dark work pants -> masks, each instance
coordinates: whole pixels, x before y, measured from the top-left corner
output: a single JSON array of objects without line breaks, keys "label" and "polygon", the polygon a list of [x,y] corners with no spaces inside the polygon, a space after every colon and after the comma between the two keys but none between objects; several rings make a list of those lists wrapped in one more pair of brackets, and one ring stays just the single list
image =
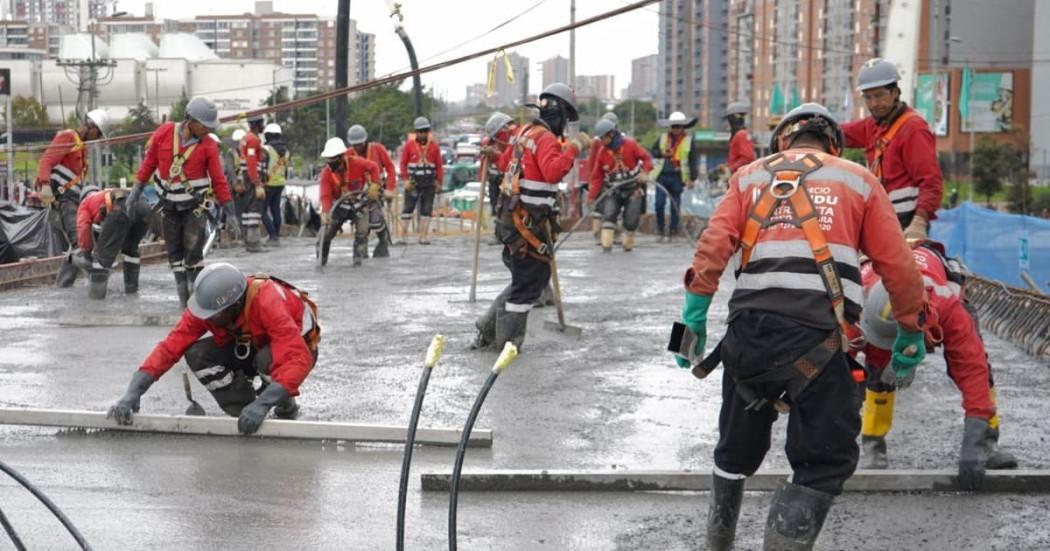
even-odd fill
[{"label": "dark work pants", "polygon": [[679,210],[681,203],[681,197],[684,187],[679,173],[674,173],[662,172],[657,179],[657,183],[666,188],[667,192],[656,186],[655,200],[654,204],[657,227],[658,231],[662,233],[665,228],[665,209],[669,192],[672,204],[670,207],[670,223],[669,230],[673,233],[677,231],[679,223]]},{"label": "dark work pants", "polygon": [[253,231],[257,234],[262,223],[264,199],[256,198],[253,184],[246,184],[244,192],[234,192],[235,207],[240,218],[240,223],[246,234]]},{"label": "dark work pants", "polygon": [[[856,440],[861,427],[859,411],[861,387],[853,379],[845,356],[840,350],[817,376],[790,403],[785,450],[793,471],[791,482],[833,495],[841,494],[844,483],[855,471],[859,455]],[[733,373],[738,372],[732,363],[742,358],[752,364],[741,369],[753,376],[755,359],[765,357],[770,363],[788,358],[795,353],[775,344],[771,347],[761,341],[763,328],[743,328],[744,337],[734,344],[739,349],[751,348],[751,352],[730,359],[723,352],[723,359],[727,361],[723,381],[723,402],[719,419],[720,437],[714,453],[715,466],[726,473],[752,475],[758,470],[771,444],[771,428],[779,414],[770,404],[754,412],[745,410],[746,404],[737,392]],[[753,385],[760,395],[776,398],[787,387],[784,381]],[[737,324],[755,321],[755,317],[733,320],[726,340],[736,338],[733,334]],[[817,342],[827,332],[809,328]]]},{"label": "dark work pants", "polygon": [[501,175],[488,175],[488,182],[487,196],[490,202],[490,212],[493,217],[498,216],[498,203],[497,199],[501,193],[500,188],[503,176]]},{"label": "dark work pants", "polygon": [[411,219],[418,206],[419,216],[425,218],[431,217],[435,199],[436,189],[435,184],[431,183],[425,185],[417,184],[412,190],[405,193],[405,201],[400,218],[404,220]]},{"label": "dark work pants", "polygon": [[103,221],[101,231],[95,244],[92,254],[94,261],[100,268],[107,269],[111,268],[116,259],[117,253],[123,253],[124,257],[139,258],[139,245],[148,230],[149,217],[151,212],[145,201],[139,201],[136,206],[135,211],[130,217],[124,207],[124,200],[120,199],[113,204],[113,212],[108,213]]},{"label": "dark work pants", "polygon": [[529,255],[512,254],[509,247],[505,246],[503,254],[505,263],[511,272],[511,282],[504,292],[506,299],[505,309],[509,311],[528,312],[537,301],[550,282],[551,274],[550,264]]},{"label": "dark work pants", "polygon": [[263,223],[269,237],[278,237],[282,221],[281,200],[284,186],[266,186],[266,196],[264,201],[263,216]]},{"label": "dark work pants", "polygon": [[644,197],[644,192],[635,184],[626,184],[608,194],[602,202],[600,206],[603,221],[602,228],[616,228],[618,220],[622,213],[624,230],[631,232],[636,230],[640,222]]},{"label": "dark work pants", "polygon": [[52,208],[56,211],[57,217],[53,219],[56,226],[67,239],[67,250],[75,249],[78,245],[77,232],[77,213],[80,201],[78,195],[71,190],[56,196]]},{"label": "dark work pants", "polygon": [[169,262],[174,272],[193,270],[199,271],[202,267],[203,259],[203,247],[206,240],[206,229],[207,215],[202,212],[198,215],[193,208],[179,210],[172,206],[165,206],[162,210],[165,247]]}]

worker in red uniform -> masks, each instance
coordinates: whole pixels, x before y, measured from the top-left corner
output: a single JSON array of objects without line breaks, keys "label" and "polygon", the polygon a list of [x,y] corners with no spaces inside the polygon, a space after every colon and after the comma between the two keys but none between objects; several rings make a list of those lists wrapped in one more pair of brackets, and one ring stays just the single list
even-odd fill
[{"label": "worker in red uniform", "polygon": [[392,221],[388,221],[384,213],[384,201],[389,206],[396,196],[396,173],[394,165],[386,148],[380,142],[369,142],[366,129],[360,125],[352,125],[347,132],[347,142],[350,146],[347,151],[347,155],[363,157],[377,165],[380,171],[380,178],[375,182],[386,183],[370,192],[367,216],[370,225],[370,229],[376,233],[378,239],[378,243],[372,253],[373,257],[389,257],[389,245],[392,241],[389,228]]},{"label": "worker in red uniform", "polygon": [[[246,276],[229,263],[215,263],[205,268],[198,277],[189,305],[174,328],[153,350],[132,377],[128,390],[109,410],[108,415],[121,425],[133,424],[133,414],[139,411],[141,396],[182,357],[190,369],[227,415],[238,417],[238,430],[246,435],[256,432],[273,408],[278,419],[295,419],[300,411],[295,399],[300,392],[300,387],[316,362],[320,337],[316,304],[302,291],[288,283],[265,274]],[[257,375],[263,382],[257,391],[252,384]]]},{"label": "worker in red uniform", "polygon": [[490,206],[490,212],[493,228],[493,237],[489,244],[494,245],[501,244],[495,234],[495,226],[497,222],[497,200],[504,177],[506,166],[501,166],[499,160],[503,152],[512,145],[511,143],[518,131],[518,126],[509,115],[497,111],[490,115],[484,126],[485,134],[479,154],[486,159],[485,166],[485,174],[481,175],[487,185],[485,193]]},{"label": "worker in red uniform", "polygon": [[265,127],[265,118],[261,113],[247,118],[249,129],[240,141],[238,151],[240,178],[234,184],[234,196],[244,237],[245,248],[249,252],[262,252],[261,234],[262,218],[269,172],[269,159],[260,137]]},{"label": "worker in red uniform", "polygon": [[[601,140],[593,140],[583,164],[582,171],[583,176],[578,199],[580,206],[580,215],[584,215],[583,210],[587,203],[587,198],[590,192],[590,178],[601,149],[603,145]],[[590,212],[592,233],[596,244],[601,245],[601,234],[603,214],[600,204],[594,204]],[[605,113],[597,123],[595,129],[592,133],[597,138],[597,126],[603,120],[608,120],[618,129],[618,117],[614,112],[610,111]]]},{"label": "worker in red uniform", "polygon": [[601,199],[594,209],[602,213],[601,244],[604,252],[611,252],[619,218],[622,214],[623,229],[622,246],[625,253],[633,250],[635,243],[635,234],[645,207],[646,186],[653,164],[649,153],[632,139],[624,136],[610,119],[602,119],[594,126],[595,142],[602,143],[592,164],[587,202],[591,206]]},{"label": "worker in red uniform", "polygon": [[[55,227],[67,240],[67,253],[71,253],[77,245],[77,211],[88,167],[86,142],[106,137],[110,122],[108,114],[102,110],[93,110],[86,115],[81,125],[76,129],[59,130],[40,159],[36,180],[37,196],[44,207],[56,209],[58,216],[53,218]],[[74,264],[71,254],[67,254],[66,261],[59,268],[56,285],[60,287],[68,287],[73,285],[79,270]]]},{"label": "worker in red uniform", "polygon": [[125,202],[129,191],[125,189],[113,188],[100,190],[92,185],[84,189],[78,210],[77,227],[79,252],[90,264],[89,273],[89,297],[95,299],[105,299],[110,271],[118,254],[123,254],[124,294],[137,294],[140,268],[139,244],[149,228],[150,208],[143,198],[132,204]]},{"label": "worker in red uniform", "polygon": [[746,118],[749,112],[749,106],[742,102],[732,102],[727,108],[725,116],[729,126],[731,135],[728,155],[726,163],[730,173],[734,173],[741,168],[754,161],[756,157],[754,145],[746,126]]},{"label": "worker in red uniform", "polygon": [[[897,328],[893,346],[892,373],[905,378],[922,359],[926,308],[922,281],[884,191],[868,170],[838,157],[844,139],[836,121],[822,105],[806,103],[788,113],[773,133],[770,148],[773,154],[738,171],[698,243],[691,268],[685,274],[686,299],[682,320],[697,338],[675,360],[701,378],[723,362],[722,403],[706,539],[710,550],[731,549],[746,478],[758,470],[769,447],[772,427],[780,412],[788,412],[786,453],[793,472],[789,480],[781,482],[773,497],[766,524],[765,549],[811,550],[833,501],[855,469],[858,461],[859,391],[844,343],[846,329],[858,320],[863,302],[859,258],[862,252],[872,260],[893,299]],[[730,301],[726,335],[709,357],[703,359],[707,312],[723,271],[737,253],[736,282]]]},{"label": "worker in red uniform", "polygon": [[503,258],[511,273],[511,282],[476,322],[478,334],[471,348],[501,348],[510,341],[520,348],[525,337],[528,313],[541,296],[550,282],[551,272],[550,263],[556,238],[556,226],[558,185],[572,168],[578,153],[590,146],[590,139],[582,132],[563,145],[560,141],[568,124],[578,120],[574,93],[565,83],[553,83],[545,88],[540,95],[539,116],[519,130],[511,146],[501,154],[500,166],[506,166],[507,176],[499,197],[498,238],[504,243]]},{"label": "worker in red uniform", "polygon": [[403,145],[400,160],[400,169],[405,191],[404,206],[401,213],[402,236],[408,236],[410,222],[418,206],[419,220],[419,244],[430,245],[428,236],[429,224],[436,194],[440,194],[443,184],[443,164],[438,144],[431,134],[431,125],[426,117],[417,117],[413,124],[415,131]]},{"label": "worker in red uniform", "polygon": [[[923,277],[931,308],[937,312],[939,332],[925,344],[929,350],[942,345],[949,376],[960,390],[965,417],[962,442],[958,466],[960,480],[964,487],[973,490],[980,489],[986,469],[1017,468],[1015,456],[998,448],[1000,421],[998,414],[991,370],[975,316],[964,298],[965,275],[958,263],[947,258],[942,244],[930,241],[915,242],[912,250],[915,262]],[[864,468],[884,469],[888,467],[886,441],[893,419],[895,391],[899,385],[881,380],[884,370],[889,361],[895,326],[891,305],[880,277],[870,263],[864,265],[861,270],[866,298],[861,324],[866,343],[864,350],[868,374],[861,430]]]},{"label": "worker in red uniform", "polygon": [[226,213],[226,226],[236,240],[241,237],[229,185],[224,174],[216,141],[209,138],[209,132],[219,125],[217,109],[213,103],[203,97],[195,97],[187,103],[185,120],[178,123],[169,121],[161,125],[151,136],[128,201],[134,205],[144,186],[157,172],[157,189],[163,216],[163,234],[168,261],[173,272],[180,303],[185,307],[196,276],[203,268],[203,249],[206,239],[206,231],[212,203],[216,200]]},{"label": "worker in red uniform", "polygon": [[943,199],[943,178],[937,159],[936,140],[927,123],[917,112],[900,99],[899,77],[895,64],[888,60],[877,58],[866,62],[858,74],[857,87],[871,116],[858,121],[847,122],[842,125],[847,147],[864,148],[869,168],[881,182],[894,206],[899,221],[908,239],[926,239],[930,221],[934,219]]},{"label": "worker in red uniform", "polygon": [[345,222],[350,221],[355,228],[353,266],[359,266],[368,255],[367,247],[370,225],[366,209],[370,196],[378,198],[381,194],[379,165],[358,155],[348,155],[343,139],[335,137],[327,141],[321,155],[326,164],[319,177],[322,226],[323,234],[320,251],[322,267],[327,264],[331,243]]}]

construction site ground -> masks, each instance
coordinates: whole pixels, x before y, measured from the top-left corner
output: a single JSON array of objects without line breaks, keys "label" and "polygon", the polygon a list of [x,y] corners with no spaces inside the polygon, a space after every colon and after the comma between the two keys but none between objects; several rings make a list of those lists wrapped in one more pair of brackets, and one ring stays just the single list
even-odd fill
[{"label": "construction site ground", "polygon": [[[394,547],[395,509],[403,446],[347,444],[0,427],[0,457],[40,486],[77,525],[96,549],[248,550],[253,549],[390,549]],[[635,252],[604,254],[582,233],[560,250],[559,263],[568,323],[584,328],[579,340],[543,328],[556,315],[552,306],[532,311],[524,352],[495,384],[477,425],[495,431],[493,448],[469,450],[465,469],[710,469],[717,432],[721,372],[703,382],[678,369],[665,349],[671,323],[678,318],[683,299],[682,274],[693,257],[690,243],[663,244],[644,236]],[[497,247],[482,245],[477,304],[467,303],[472,242],[468,237],[437,238],[431,246],[392,247],[392,256],[351,268],[351,238],[338,238],[324,273],[315,268],[313,239],[285,239],[279,249],[252,256],[238,249],[218,249],[208,261],[228,260],[247,272],[265,270],[304,288],[318,301],[323,332],[319,362],[302,388],[302,419],[407,425],[426,347],[437,332],[450,339],[441,362],[433,372],[420,426],[461,427],[496,353],[470,351],[475,319],[509,280]],[[167,327],[88,326],[89,320],[178,315],[171,273],[164,264],[144,266],[139,296],[123,297],[120,273],[113,274],[107,301],[89,301],[83,280],[73,290],[39,286],[0,293],[0,407],[104,410],[125,391],[130,376]],[[462,549],[702,549],[707,493],[551,493],[463,493],[458,510]],[[1050,496],[1035,494],[849,494],[837,499],[817,549],[994,549],[1029,550],[1050,548]],[[961,400],[938,354],[921,365],[914,387],[900,393],[889,445],[892,468],[943,469],[955,466],[962,426]],[[1046,398],[1050,372],[1010,344],[986,334],[1002,415],[1002,445],[1017,454],[1023,468],[1046,469],[1050,460]],[[445,548],[448,494],[420,491],[418,474],[452,470],[454,449],[422,447],[415,452],[407,509],[407,549]],[[49,513],[10,479],[0,479],[0,505],[30,549],[75,549],[75,545]],[[180,414],[186,410],[179,364],[143,397],[142,412]],[[747,493],[738,532],[739,549],[759,549],[770,493]],[[722,334],[732,280],[725,278],[710,313],[709,335]],[[765,466],[786,469],[781,421]],[[222,415],[203,387],[194,382],[196,397],[211,415]]]}]

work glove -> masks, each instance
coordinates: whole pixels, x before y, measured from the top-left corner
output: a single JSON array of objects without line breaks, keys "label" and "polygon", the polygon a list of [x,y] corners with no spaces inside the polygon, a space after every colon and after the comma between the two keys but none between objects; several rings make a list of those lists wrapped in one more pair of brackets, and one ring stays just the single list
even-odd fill
[{"label": "work glove", "polygon": [[[682,322],[698,336],[697,341],[693,351],[694,355],[702,355],[706,342],[706,327],[707,313],[712,299],[711,295],[698,295],[690,292],[686,292],[685,304],[682,313]],[[675,360],[678,367],[685,369],[692,369],[689,360],[680,356],[676,355]]]},{"label": "work glove", "polygon": [[641,170],[638,175],[636,181],[641,184],[646,184],[649,180],[649,174],[645,170]]},{"label": "work glove", "polygon": [[404,189],[406,193],[411,191],[414,190],[415,186],[415,182],[413,180],[409,180],[404,183]]},{"label": "work glove", "polygon": [[54,200],[53,191],[50,182],[42,182],[39,187],[37,194],[40,202],[45,208],[50,207]]},{"label": "work glove", "polygon": [[898,325],[897,334],[892,349],[891,369],[884,369],[880,378],[883,383],[891,385],[898,389],[907,388],[913,382],[916,368],[922,361],[926,355],[925,342],[925,334],[921,331],[914,332],[906,330]]},{"label": "work glove", "polygon": [[367,188],[366,195],[369,200],[376,201],[381,197],[382,193],[381,187],[378,183],[374,183],[374,182],[369,184]]},{"label": "work glove", "polygon": [[494,158],[496,155],[496,149],[491,145],[485,145],[480,148],[480,152],[481,154],[490,158]]},{"label": "work glove", "polygon": [[131,187],[125,199],[125,204],[129,213],[134,211],[133,205],[136,205],[141,198],[143,188],[145,184],[141,183],[134,183]]},{"label": "work glove", "polygon": [[153,377],[144,371],[138,370],[133,375],[126,392],[108,411],[107,418],[111,418],[115,420],[118,425],[131,425],[133,422],[133,413],[137,413],[140,408],[140,401],[141,397],[155,381]]},{"label": "work glove", "polygon": [[321,221],[322,225],[327,225],[331,222],[331,217],[330,213],[324,212],[322,213],[321,214]]},{"label": "work glove", "polygon": [[256,184],[254,187],[254,194],[256,199],[261,200],[265,199],[265,191],[264,187],[260,184]]},{"label": "work glove", "polygon": [[252,434],[256,432],[268,415],[271,409],[279,402],[289,397],[289,393],[278,383],[274,382],[269,384],[257,398],[250,404],[242,409],[238,422],[238,431],[244,434]]},{"label": "work glove", "polygon": [[904,233],[905,238],[909,241],[926,241],[928,234],[929,222],[924,216],[917,212],[916,211],[909,225],[905,228]]},{"label": "work glove", "polygon": [[976,491],[981,489],[984,480],[988,455],[986,435],[988,430],[988,424],[987,420],[974,417],[965,417],[963,437],[959,458],[958,482],[961,488],[970,491]]},{"label": "work glove", "polygon": [[589,150],[593,141],[591,137],[584,132],[578,132],[568,143],[575,145],[579,151],[585,151]]},{"label": "work glove", "polygon": [[221,206],[226,216],[224,227],[229,233],[233,240],[241,240],[243,236],[236,211],[235,212],[233,201],[229,201]]},{"label": "work glove", "polygon": [[395,191],[390,189],[384,189],[383,192],[383,197],[388,200],[393,200],[395,197]]},{"label": "work glove", "polygon": [[71,263],[76,267],[80,269],[87,270],[91,269],[93,262],[93,258],[92,251],[88,250],[76,249],[71,255]]}]

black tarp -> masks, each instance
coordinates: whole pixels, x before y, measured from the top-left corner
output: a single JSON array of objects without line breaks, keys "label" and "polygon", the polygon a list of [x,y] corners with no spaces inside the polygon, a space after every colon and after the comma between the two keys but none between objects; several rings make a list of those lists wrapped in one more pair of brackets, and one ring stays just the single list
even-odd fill
[{"label": "black tarp", "polygon": [[56,231],[49,221],[50,217],[59,214],[48,209],[33,208],[6,203],[0,206],[0,263],[16,262],[21,259],[31,257],[42,258],[60,255],[67,249],[66,238],[60,231]]}]

